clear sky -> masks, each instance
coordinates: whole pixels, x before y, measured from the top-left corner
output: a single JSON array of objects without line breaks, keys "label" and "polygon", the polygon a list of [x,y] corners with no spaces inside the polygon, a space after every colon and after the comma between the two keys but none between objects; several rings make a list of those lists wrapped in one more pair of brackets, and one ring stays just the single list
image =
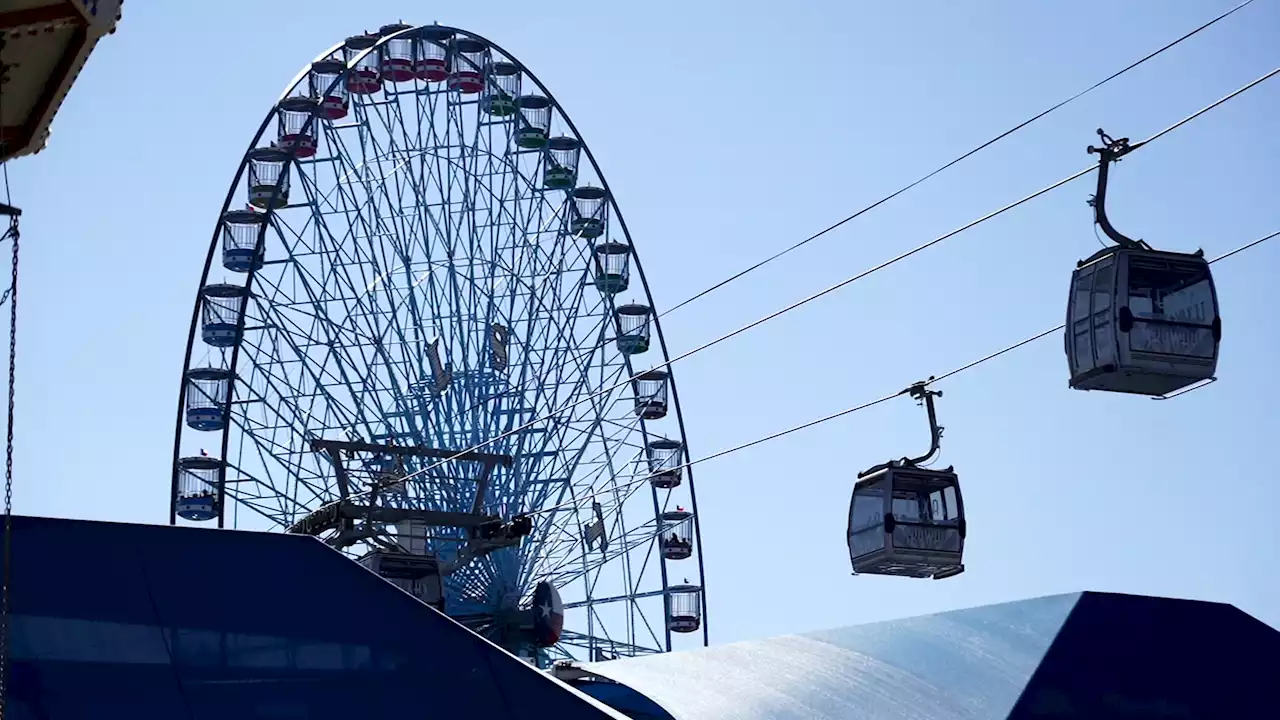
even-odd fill
[{"label": "clear sky", "polygon": [[[166,520],[174,417],[187,328],[209,239],[228,184],[260,119],[299,68],[347,35],[392,21],[449,23],[489,37],[517,56],[551,88],[590,144],[619,200],[660,310],[853,212],[1003,130],[1118,69],[1234,4],[1236,0],[809,2],[514,2],[443,3],[226,0],[217,3],[129,2],[119,32],[101,43],[54,123],[49,149],[9,165],[14,201],[24,213],[16,511],[26,514],[158,522]],[[1280,473],[1268,449],[1280,428],[1280,335],[1271,288],[1280,269],[1280,240],[1214,266],[1225,323],[1218,384],[1171,402],[1068,391],[1061,337],[1057,334],[942,384],[943,457],[961,473],[970,526],[965,575],[941,583],[850,576],[844,537],[848,497],[860,469],[924,449],[923,411],[901,399],[695,468],[714,643],[1085,589],[1178,596],[1228,602],[1280,626],[1280,525],[1274,516]],[[1091,176],[675,366],[694,458],[899,390],[1062,322],[1073,262],[1098,248],[1087,208]],[[1279,65],[1280,2],[1261,0],[1177,49],[804,249],[669,316],[663,323],[674,355],[941,234],[1086,166],[1095,127],[1137,139],[1151,134]],[[1111,215],[1119,229],[1161,247],[1217,254],[1280,228],[1280,79],[1275,79],[1131,156],[1113,173]]]}]

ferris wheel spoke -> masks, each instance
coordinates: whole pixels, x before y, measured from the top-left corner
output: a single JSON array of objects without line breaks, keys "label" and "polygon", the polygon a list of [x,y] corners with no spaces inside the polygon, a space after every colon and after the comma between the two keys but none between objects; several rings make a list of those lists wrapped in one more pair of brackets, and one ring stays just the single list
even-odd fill
[{"label": "ferris wheel spoke", "polygon": [[[549,426],[544,434],[542,450],[554,445],[561,448],[564,459],[564,466],[552,466],[551,471],[558,477],[573,478],[582,455],[586,451],[591,431],[589,426],[586,432],[579,433],[580,437],[575,437],[569,434],[574,423],[572,416],[568,418],[560,417],[552,417],[547,424]],[[533,497],[534,502],[529,509],[536,509],[541,506],[540,501],[545,499],[545,495]],[[550,486],[543,484],[543,493],[550,491]],[[577,451],[569,454],[568,449],[577,447]],[[553,395],[548,402],[555,402],[558,398]],[[530,480],[537,476],[529,475],[525,476]],[[579,446],[575,443],[579,440],[583,443]]]},{"label": "ferris wheel spoke", "polygon": [[[229,464],[228,470],[235,470],[241,477],[234,482],[228,482],[227,493],[244,501],[246,505],[270,520],[289,512],[292,506],[302,507],[306,504],[293,493],[285,496],[272,480],[264,480],[243,469],[243,457],[234,464]],[[276,499],[278,504],[274,513],[266,506],[252,501]],[[254,443],[253,448],[264,461],[268,454],[264,449],[264,444]],[[274,499],[265,494],[256,495],[249,491],[241,488],[263,488],[262,493],[274,493]],[[241,451],[246,446],[241,445]]]},{"label": "ferris wheel spoke", "polygon": [[[437,246],[444,254],[435,264],[426,281],[428,302],[434,309],[437,348],[442,364],[455,357],[465,362],[469,348],[467,333],[461,331],[460,325],[469,312],[462,290],[461,272],[454,258],[467,257],[457,246],[459,234],[455,229],[455,224],[465,212],[465,207],[459,207],[453,196],[459,170],[449,157],[442,159],[438,154],[430,156],[430,163],[423,163],[425,174],[435,180],[442,202],[439,220],[430,227],[432,234],[425,244]],[[469,383],[460,382],[439,400],[446,415],[456,415],[458,408],[474,403],[474,390]],[[471,438],[464,435],[456,421],[443,422],[437,434],[437,439],[445,445],[470,444]]]},{"label": "ferris wheel spoke", "polygon": [[[603,408],[610,404],[606,398],[597,397],[586,403],[580,403],[569,411],[577,410],[580,419],[571,418],[563,422],[564,431],[563,442],[577,441],[577,436],[583,436],[583,450],[585,451],[592,437],[598,437],[602,446],[599,454],[589,460],[588,465],[603,460],[604,464],[600,471],[616,474],[619,470],[616,466],[610,444],[614,438],[603,432],[607,421]],[[584,492],[590,493],[594,487],[594,482],[588,476],[584,484],[581,479],[575,484]],[[619,368],[617,372],[611,375],[604,375],[602,379],[604,383],[610,383],[626,368]],[[623,425],[624,432],[630,429]],[[575,430],[574,425],[582,426]],[[581,462],[581,455],[576,461]]]},{"label": "ferris wheel spoke", "polygon": [[[588,445],[585,441],[571,459],[566,459],[566,466],[563,470],[564,476],[568,481],[560,489],[558,502],[562,502],[565,495],[574,493],[575,489],[572,479],[582,455],[586,450]],[[539,548],[545,546],[547,540],[552,534],[552,530],[548,529],[539,533],[537,542],[533,546]],[[543,490],[538,499],[544,500],[551,489],[549,485],[544,484]],[[542,506],[536,499],[531,510]],[[532,558],[538,557],[539,553],[532,553],[527,557]],[[561,441],[560,447],[574,447],[571,445],[567,445]],[[529,570],[529,564],[527,561],[525,570],[526,576]]]},{"label": "ferris wheel spoke", "polygon": [[[578,455],[574,462],[574,467],[598,465],[597,470],[581,477],[574,485],[579,491],[588,495],[594,494],[596,490],[595,477],[618,478],[624,471],[617,467],[610,446],[610,441],[615,441],[623,434],[634,430],[634,426],[618,425],[614,436],[607,436],[602,433],[605,423],[602,415],[574,432],[587,438],[580,447]],[[590,446],[590,437],[598,433],[601,443],[601,447],[596,455],[583,462],[582,457]],[[566,438],[571,441],[578,438]]]},{"label": "ferris wheel spoke", "polygon": [[[564,362],[552,367],[557,370],[556,380],[552,383],[543,382],[549,394],[546,404],[555,407],[561,412],[572,412],[575,408],[580,406],[575,399],[586,393],[586,383],[591,382],[590,367],[591,360],[598,355],[593,347],[591,351],[581,354],[575,363]],[[565,374],[571,374],[574,378],[568,392],[562,395],[560,391],[565,384]],[[602,322],[598,325],[598,337],[603,339],[607,325]],[[562,396],[567,398],[568,402],[560,403]]]},{"label": "ferris wheel spoke", "polygon": [[[622,642],[631,647],[640,647],[640,640],[635,623],[637,613],[643,618],[643,611],[639,612],[634,599],[624,604],[623,609],[626,618],[625,627],[625,641],[618,641],[612,638],[608,629],[611,623],[606,623],[601,615],[601,610],[608,609],[604,606],[596,605],[587,608],[589,616],[593,617],[595,621],[594,625],[600,628],[604,635],[605,641],[615,643]],[[652,637],[654,644],[653,649],[659,653],[663,649],[663,643],[655,637]],[[647,620],[645,626],[648,627]]]},{"label": "ferris wheel spoke", "polygon": [[[310,364],[298,362],[310,383],[312,406],[305,411],[296,405],[295,400],[309,392],[306,386],[291,385],[286,392],[275,388],[282,406],[305,416],[314,413],[316,402],[323,397],[326,409],[341,414],[343,423],[353,423],[359,415],[358,408],[346,406],[331,394],[322,376],[327,375],[334,381],[340,381],[344,369],[342,363],[343,358],[335,350],[336,343],[329,342],[325,358],[318,368]],[[261,322],[274,326],[279,331],[272,334],[278,349],[281,340],[296,358],[305,358],[310,355],[299,342],[310,344],[314,341],[314,330],[295,333],[286,329],[294,325],[279,309],[280,305],[263,306],[255,299],[254,304],[259,305]],[[334,375],[328,364],[331,359],[336,364],[339,375]],[[253,347],[246,339],[245,345]]]},{"label": "ferris wheel spoke", "polygon": [[[362,247],[359,243],[351,242],[352,254],[342,255],[341,243],[335,250],[337,257],[332,264],[333,272],[331,280],[341,284],[339,295],[348,294],[356,304],[345,308],[349,318],[361,318],[368,327],[371,334],[381,342],[389,329],[395,331],[401,343],[405,342],[403,329],[389,323],[387,328],[379,328],[370,309],[365,307],[369,293],[381,289],[390,296],[392,290],[391,283],[385,281],[387,275],[393,271],[389,267],[394,264],[384,255],[381,259],[361,256]],[[395,233],[390,233],[384,228],[376,226],[358,227],[357,223],[366,215],[376,211],[376,206],[370,213],[356,212],[356,222],[349,222],[349,229],[345,235],[354,237],[361,228],[366,237],[387,236],[394,238]],[[352,267],[361,273],[359,280],[351,276]],[[381,246],[385,250],[388,245],[394,245],[394,241],[390,239]],[[406,255],[401,249],[394,249],[402,258]],[[337,273],[337,267],[342,267],[342,274]],[[363,284],[364,290],[359,290]]]},{"label": "ferris wheel spoke", "polygon": [[642,609],[637,598],[633,597],[630,603],[632,611],[632,618],[638,617],[643,624],[645,631],[656,647],[663,648],[666,643],[658,637],[658,635],[649,619],[649,614]]},{"label": "ferris wheel spoke", "polygon": [[[571,431],[575,434],[588,435],[594,433],[600,437],[602,444],[608,446],[611,442],[620,449],[625,450],[629,449],[638,452],[644,449],[643,443],[636,443],[632,439],[637,433],[641,424],[639,419],[632,415],[626,422],[602,416],[588,426]],[[587,463],[594,463],[599,461],[603,458],[606,451],[602,450],[600,455],[594,457]],[[611,406],[626,402],[626,398],[618,398],[607,404]],[[604,435],[606,430],[611,431],[610,435]],[[619,472],[615,469],[611,468],[611,472]],[[585,422],[580,420],[575,423]]]},{"label": "ferris wheel spoke", "polygon": [[[566,558],[557,565],[541,569],[539,575],[552,576],[562,583],[570,583],[586,575],[615,560],[625,557],[636,550],[654,542],[660,530],[655,520],[642,525],[623,529],[622,533],[610,539],[609,548],[604,552],[587,553],[582,559],[582,566],[578,566],[578,557]],[[614,531],[618,529],[615,524]]]},{"label": "ferris wheel spoke", "polygon": [[[291,327],[300,334],[299,341],[305,347],[315,345],[316,330],[323,328],[324,342],[340,373],[346,373],[345,368],[367,363],[368,357],[354,358],[343,352],[351,346],[358,346],[360,342],[352,343],[341,342],[343,333],[356,331],[331,321],[326,312],[325,291],[312,288],[325,288],[325,281],[312,275],[299,263],[294,262],[293,275],[296,284],[301,284],[306,296],[305,302],[313,308],[313,312],[301,311],[297,303],[272,302],[272,310],[287,310],[305,315],[312,321],[311,327],[305,331],[295,323],[288,322],[281,312],[274,313],[282,328]],[[273,283],[269,276],[263,280],[272,287],[277,296],[285,292],[278,283]],[[286,249],[293,254],[285,240]],[[300,353],[301,357],[306,357],[306,353]],[[264,322],[271,321],[267,317]]]},{"label": "ferris wheel spoke", "polygon": [[[628,529],[619,521],[623,503],[611,504],[607,502],[601,503],[601,517],[609,522],[607,529],[612,554],[587,550],[580,532],[582,518],[577,507],[570,511],[559,511],[552,516],[551,524],[562,533],[560,542],[537,557],[535,566],[531,567],[527,573],[529,577],[559,577],[564,584],[590,574],[595,570],[617,559],[626,557],[630,551],[643,542],[643,536],[636,538],[636,542],[628,542],[629,535],[643,534],[645,525]],[[571,521],[574,525],[572,530],[567,529]]]},{"label": "ferris wheel spoke", "polygon": [[[291,506],[305,504],[290,487],[280,488],[269,473],[265,481],[255,473],[245,470],[245,450],[253,451],[264,466],[270,466],[277,457],[277,451],[284,451],[284,460],[279,464],[287,470],[290,464],[287,459],[292,456],[293,448],[280,442],[280,424],[276,422],[272,428],[260,421],[256,421],[247,413],[243,413],[238,419],[238,423],[252,439],[248,442],[240,441],[235,451],[236,460],[232,468],[242,475],[256,482],[258,486],[277,493],[278,510],[276,514],[263,513],[260,506],[252,504],[251,509],[257,510],[275,524],[281,515],[289,514]],[[306,484],[304,468],[299,467],[295,473],[284,473],[280,481],[298,488]],[[228,492],[235,496],[245,484],[237,482],[230,485]],[[256,424],[258,432],[251,431]],[[285,438],[292,441],[292,435]],[[233,415],[233,423],[237,420]]]},{"label": "ferris wheel spoke", "polygon": [[[293,476],[295,484],[307,487],[312,496],[322,503],[332,500],[336,495],[326,468],[310,469],[317,461],[309,447],[266,447],[261,433],[247,433],[262,449],[271,453],[276,461],[285,467],[296,466]],[[291,393],[276,392],[280,396],[277,403],[272,403],[265,395],[259,406],[276,408],[279,419],[273,423],[276,429],[294,426],[301,422],[310,422],[318,427],[328,427],[350,424],[346,422],[335,422],[330,415],[336,404],[326,404],[323,417],[312,420],[306,418],[315,418],[315,404],[307,408],[299,407],[295,401],[299,397],[306,396],[306,388],[295,388]],[[319,391],[309,395],[313,399],[319,396]],[[287,412],[280,412],[280,408],[292,412],[293,417]],[[311,465],[307,464],[306,459],[311,459]],[[285,525],[289,521],[280,521]]]},{"label": "ferris wheel spoke", "polygon": [[[550,433],[543,433],[544,440],[543,447],[534,451],[539,452],[545,451],[546,446],[554,443],[556,439],[555,436]],[[544,387],[548,385],[544,379],[539,385],[539,387]],[[522,366],[527,372],[531,366],[526,363],[526,364]],[[536,370],[535,375],[543,374],[541,370]],[[538,406],[536,397],[534,401],[534,407]],[[526,474],[526,477],[534,477],[534,474]],[[530,305],[531,309],[533,307],[531,303]]]},{"label": "ferris wheel spoke", "polygon": [[[665,649],[663,640],[659,638],[648,618],[648,614],[639,606],[642,600],[662,597],[663,591],[649,592],[614,596],[589,603],[565,603],[566,611],[582,609],[589,615],[599,620],[599,612],[611,605],[623,605],[632,622],[628,624],[628,639],[632,642],[624,643],[608,637],[607,630],[605,637],[601,638],[575,633],[578,640],[569,644],[595,643],[597,647],[602,644],[613,644],[633,648],[645,648],[646,653],[661,652]],[[634,623],[636,616],[640,619],[645,632],[654,644],[648,647],[632,644],[640,642]],[[566,634],[562,633],[562,642]]]},{"label": "ferris wheel spoke", "polygon": [[[569,406],[570,401],[584,393],[590,377],[586,374],[590,361],[599,354],[598,348],[594,347],[575,358],[567,340],[573,340],[569,327],[561,328],[560,342],[546,354],[539,358],[540,364],[528,371],[543,382],[538,387],[535,402],[545,399],[543,405],[559,409]],[[583,328],[602,340],[607,323],[601,319]],[[574,373],[574,380],[567,393],[562,393],[566,374]],[[526,322],[531,326],[535,325],[536,317],[529,317]],[[547,383],[546,378],[554,373],[555,383]],[[580,300],[581,295],[569,301]],[[547,333],[553,331],[548,327]]]},{"label": "ferris wheel spoke", "polygon": [[[296,416],[307,418],[313,417],[313,408],[304,409],[298,406],[296,401],[299,396],[299,389],[291,387],[287,390],[282,390],[271,379],[272,375],[268,372],[264,372],[262,377],[266,378],[263,389],[257,388],[252,382],[245,384],[244,388],[254,396],[255,407],[262,407],[265,412],[274,412],[276,416],[284,420],[289,419],[281,410],[290,411]],[[256,441],[261,441],[260,434],[250,433]],[[254,344],[246,340],[246,346],[254,348]]]},{"label": "ferris wheel spoke", "polygon": [[[228,494],[243,498],[268,499],[267,493],[275,493],[278,504],[273,512],[264,512],[261,505],[249,504],[249,506],[277,525],[287,526],[290,518],[305,512],[310,501],[322,501],[324,495],[313,481],[323,481],[302,464],[289,461],[297,452],[287,452],[282,455],[269,453],[267,443],[255,443],[251,446],[265,466],[277,465],[287,471],[292,469],[290,480],[292,487],[280,489],[272,480],[264,480],[256,474],[243,472],[244,459],[242,454],[236,464],[242,477],[233,483],[229,483]],[[263,488],[262,495],[255,496],[249,491],[241,492],[240,487],[255,487]],[[310,497],[298,495],[301,487],[310,488]],[[242,451],[249,446],[241,445]]]},{"label": "ferris wheel spoke", "polygon": [[[401,347],[412,347],[412,343],[405,338],[403,329],[392,326],[385,328],[378,328],[372,313],[361,308],[364,303],[357,284],[350,274],[350,268],[354,266],[364,270],[366,265],[373,264],[374,280],[370,281],[366,272],[362,279],[366,288],[373,284],[381,284],[385,289],[389,283],[380,283],[381,277],[377,263],[356,255],[348,255],[331,263],[333,281],[343,286],[334,292],[339,298],[344,296],[354,298],[354,307],[348,302],[343,302],[346,318],[361,318],[375,338],[369,346],[370,355],[366,355],[361,359],[364,367],[381,367],[385,369],[387,377],[380,390],[372,388],[368,378],[363,382],[348,382],[355,395],[371,394],[381,406],[382,396],[390,394],[392,402],[399,408],[400,413],[412,417],[407,399],[397,391],[400,386],[416,381],[418,374],[412,373],[400,363],[395,362],[390,357],[383,339],[389,331],[394,331]],[[380,407],[378,416],[385,418],[393,414]],[[355,236],[356,229],[353,223],[346,235]],[[366,229],[366,235],[377,234],[377,229]],[[339,275],[335,269],[341,265],[344,269],[343,273]],[[370,436],[377,432],[369,427]],[[397,374],[407,382],[398,381]],[[405,356],[413,356],[410,350]]]},{"label": "ferris wheel spoke", "polygon": [[[560,563],[543,571],[547,574],[562,576],[562,582],[567,583],[580,577],[588,577],[618,558],[628,562],[635,550],[651,543],[660,530],[656,525],[643,525],[628,531],[621,521],[623,508],[629,498],[636,494],[639,489],[637,485],[630,488],[623,486],[615,488],[615,492],[626,491],[626,495],[615,495],[615,502],[612,507],[602,504],[602,516],[614,518],[611,535],[618,539],[610,541],[613,555],[602,552],[593,560],[590,553],[585,554],[572,570],[566,570],[574,558],[562,559]],[[645,563],[633,578],[624,579],[629,590],[635,592],[644,578],[648,560],[654,553],[645,554]],[[595,584],[593,580],[590,585],[593,593]],[[589,601],[592,593],[586,594]],[[622,533],[618,532],[622,525]]]},{"label": "ferris wheel spoke", "polygon": [[[264,479],[253,473],[245,471],[242,463],[231,464],[228,469],[235,470],[239,476],[233,481],[228,483],[227,492],[244,501],[246,505],[268,519],[273,519],[285,514],[304,510],[306,499],[293,496],[286,498],[280,497],[280,490],[271,479]],[[276,500],[279,504],[275,508],[257,502],[258,501]],[[254,488],[259,489],[255,494]],[[261,453],[261,446],[257,447]]]},{"label": "ferris wheel spoke", "polygon": [[[417,282],[413,279],[410,258],[416,249],[429,249],[431,244],[427,236],[429,212],[422,214],[423,224],[413,223],[406,220],[406,214],[401,211],[406,193],[400,183],[402,178],[408,181],[411,197],[421,197],[425,188],[421,172],[414,174],[414,156],[409,148],[400,149],[396,141],[398,133],[390,128],[391,122],[387,120],[390,152],[403,154],[407,171],[396,174],[396,201],[392,209],[399,224],[399,231],[403,244],[399,249],[404,260],[403,265],[406,276],[406,291],[403,303],[408,305],[409,313],[408,325],[415,329],[422,328],[426,321],[418,301],[419,296],[415,289]],[[404,121],[402,104],[394,103],[389,106],[398,122],[399,134],[408,138],[408,129]],[[416,349],[419,359],[424,356],[423,338],[419,336]],[[418,373],[421,378],[427,373],[419,360]],[[416,164],[421,167],[421,161]]]},{"label": "ferris wheel spoke", "polygon": [[[627,656],[639,656],[664,652],[660,647],[637,645],[611,639],[592,636],[582,633],[566,630],[561,633],[560,645],[575,647],[585,650],[606,653],[614,657]],[[596,661],[614,658],[594,657],[589,660]],[[569,659],[575,658],[572,653],[565,652],[565,657]]]},{"label": "ferris wheel spoke", "polygon": [[[300,498],[294,488],[279,488],[273,480],[264,480],[256,474],[245,472],[243,453],[230,469],[235,469],[241,477],[235,481],[228,483],[227,493],[250,509],[256,512],[275,525],[284,525],[283,519],[298,512],[305,512],[306,502],[309,498]],[[266,451],[263,444],[253,443],[251,446],[265,465],[274,464],[267,461],[267,457],[276,458]],[[276,501],[275,507],[264,503],[272,499]],[[259,488],[257,493],[242,488]],[[242,444],[239,450],[243,451],[247,446]],[[295,477],[300,477],[304,474],[299,472]],[[300,482],[291,478],[294,483]]]}]

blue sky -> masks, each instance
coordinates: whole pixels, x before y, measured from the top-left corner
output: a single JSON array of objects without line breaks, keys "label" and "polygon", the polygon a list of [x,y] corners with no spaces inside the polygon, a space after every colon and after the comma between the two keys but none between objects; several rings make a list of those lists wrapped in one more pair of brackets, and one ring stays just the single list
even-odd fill
[{"label": "blue sky", "polygon": [[[120,30],[100,45],[57,118],[48,150],[9,165],[15,203],[25,209],[16,508],[19,513],[163,523],[166,517],[174,413],[186,331],[212,226],[244,149],[274,99],[305,63],[347,35],[399,19],[471,28],[513,52],[551,88],[590,144],[619,200],[660,310],[856,210],[1234,5],[1236,1],[787,3],[785,12],[763,3],[522,3],[226,2],[128,4]],[[1171,402],[1068,391],[1060,335],[1053,336],[942,384],[943,456],[961,474],[969,518],[968,573],[943,583],[850,576],[844,538],[848,496],[859,469],[923,449],[922,411],[902,399],[696,467],[714,643],[1083,589],[1168,595],[1228,602],[1280,626],[1280,524],[1260,511],[1273,507],[1280,474],[1267,450],[1280,427],[1280,335],[1269,290],[1280,264],[1280,241],[1215,266],[1225,333],[1217,385]],[[899,390],[1061,322],[1073,262],[1097,248],[1087,205],[1092,178],[1078,181],[902,263],[676,365],[694,458]],[[663,320],[675,355],[1086,167],[1094,129],[1143,138],[1276,67],[1280,4],[1261,0],[1184,45],[821,240]],[[1113,174],[1111,216],[1120,230],[1164,248],[1220,253],[1279,228],[1280,79],[1269,82],[1128,158]]]}]

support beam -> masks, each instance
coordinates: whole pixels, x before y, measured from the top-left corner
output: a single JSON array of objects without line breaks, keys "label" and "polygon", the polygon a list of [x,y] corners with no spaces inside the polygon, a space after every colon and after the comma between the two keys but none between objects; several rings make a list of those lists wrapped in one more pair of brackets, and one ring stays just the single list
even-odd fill
[{"label": "support beam", "polygon": [[483,501],[487,492],[488,482],[493,468],[493,464],[486,464],[481,473],[476,480],[476,493],[472,508],[472,514],[479,514],[483,508]]},{"label": "support beam", "polygon": [[318,439],[312,441],[311,446],[314,451],[331,451],[362,452],[442,459],[455,458],[462,461],[480,462],[490,465],[500,464],[509,468],[513,461],[511,456],[507,455],[476,452],[460,452],[420,446],[400,446],[362,442]]},{"label": "support beam", "polygon": [[364,505],[348,501],[339,501],[324,506],[310,513],[290,527],[287,532],[300,534],[317,535],[346,525],[345,520],[362,520],[380,524],[395,523],[410,520],[420,520],[428,526],[443,527],[474,528],[488,523],[501,522],[501,518],[462,512],[444,511]]},{"label": "support beam", "polygon": [[30,25],[44,25],[60,21],[81,20],[81,14],[75,7],[72,2],[57,2],[53,4],[0,12],[0,29],[7,30],[24,27]]},{"label": "support beam", "polygon": [[350,496],[350,484],[349,477],[342,459],[340,450],[329,448],[328,453],[333,464],[338,485],[340,499],[344,501]]}]

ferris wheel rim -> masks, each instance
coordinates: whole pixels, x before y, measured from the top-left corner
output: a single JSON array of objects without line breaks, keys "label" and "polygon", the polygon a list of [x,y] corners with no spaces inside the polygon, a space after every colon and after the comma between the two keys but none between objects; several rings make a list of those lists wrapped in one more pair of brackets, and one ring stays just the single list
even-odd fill
[{"label": "ferris wheel rim", "polygon": [[[170,522],[175,523],[180,460],[182,453],[184,397],[187,389],[186,375],[192,369],[197,333],[200,327],[201,294],[209,284],[225,218],[235,211],[236,196],[255,150],[260,150],[262,138],[277,116],[280,107],[307,79],[315,64],[330,60],[343,49],[345,42],[340,42],[318,55],[298,72],[266,113],[240,160],[216,219],[193,307],[177,406],[170,499]],[[429,29],[468,36],[482,42],[487,48],[500,53],[531,81],[573,135],[599,182],[630,251],[630,259],[647,299],[653,298],[649,282],[623,213],[599,163],[569,114],[551,91],[530,68],[500,45],[481,35],[461,28],[438,25],[407,26],[394,33],[383,35],[348,61],[337,60],[343,67],[329,89],[345,81],[357,62],[394,39]],[[693,514],[702,607],[702,638],[704,646],[709,641],[706,600],[706,578],[701,539],[700,511]],[[684,451],[688,453],[687,432],[676,379],[668,370],[667,380],[676,422]],[[224,477],[219,488],[219,501],[225,504],[225,471],[232,466],[226,454],[234,427],[228,422],[220,431],[219,462],[223,469]],[[231,375],[232,397],[238,376],[241,342],[232,346],[227,371]],[[664,360],[671,358],[659,316],[656,312],[650,318]],[[277,208],[269,207],[254,215],[262,217],[259,239],[270,229]],[[689,499],[694,508],[698,508],[692,468],[685,468]],[[257,268],[250,268],[245,277],[245,295],[251,295]],[[665,559],[660,563],[664,593],[677,586],[668,580]],[[298,165],[296,155],[286,152],[285,171]],[[632,378],[651,371],[632,369],[629,356],[625,361]],[[316,128],[321,122],[317,115],[306,120],[307,127]],[[239,321],[242,331],[247,312],[240,312]],[[219,512],[218,527],[224,526],[224,515]],[[668,629],[666,649],[671,649]]]}]

